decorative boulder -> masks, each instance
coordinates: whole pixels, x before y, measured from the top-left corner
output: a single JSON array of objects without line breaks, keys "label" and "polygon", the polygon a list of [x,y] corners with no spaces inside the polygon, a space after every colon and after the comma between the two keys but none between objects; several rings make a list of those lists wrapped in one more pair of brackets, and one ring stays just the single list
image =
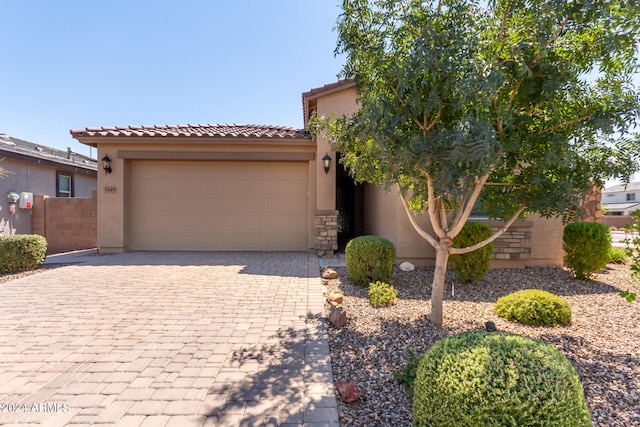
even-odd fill
[{"label": "decorative boulder", "polygon": [[339,305],[343,303],[344,295],[342,292],[338,292],[334,293],[328,293],[327,296],[327,302],[330,303],[334,302]]},{"label": "decorative boulder", "polygon": [[399,265],[400,270],[406,272],[413,271],[415,267],[414,266],[412,263],[408,262],[404,262]]},{"label": "decorative boulder", "polygon": [[341,306],[336,303],[331,303],[331,306],[329,316],[329,320],[336,328],[340,328],[347,323],[347,318],[346,313]]},{"label": "decorative boulder", "polygon": [[331,280],[334,279],[338,278],[338,273],[334,270],[331,268],[326,268],[322,270],[322,274],[321,275],[323,279]]},{"label": "decorative boulder", "polygon": [[336,382],[336,388],[337,388],[342,401],[346,403],[353,403],[359,399],[359,392],[356,385],[353,381],[346,382],[342,381]]}]

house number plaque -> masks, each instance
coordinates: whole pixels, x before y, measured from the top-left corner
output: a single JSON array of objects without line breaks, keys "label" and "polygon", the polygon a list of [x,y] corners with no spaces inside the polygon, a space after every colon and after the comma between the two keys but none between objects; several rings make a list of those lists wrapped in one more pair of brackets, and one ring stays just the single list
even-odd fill
[{"label": "house number plaque", "polygon": [[106,193],[115,193],[117,188],[116,186],[105,186],[104,189]]}]

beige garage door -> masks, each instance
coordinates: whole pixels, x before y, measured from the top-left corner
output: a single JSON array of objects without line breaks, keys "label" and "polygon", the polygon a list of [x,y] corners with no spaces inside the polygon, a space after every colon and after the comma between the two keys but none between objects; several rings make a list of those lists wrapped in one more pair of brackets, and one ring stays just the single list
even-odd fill
[{"label": "beige garage door", "polygon": [[212,161],[152,161],[140,160],[131,162],[131,232],[132,248],[136,250],[220,250],[259,251],[272,250],[287,251],[308,250],[308,162],[234,162]]}]

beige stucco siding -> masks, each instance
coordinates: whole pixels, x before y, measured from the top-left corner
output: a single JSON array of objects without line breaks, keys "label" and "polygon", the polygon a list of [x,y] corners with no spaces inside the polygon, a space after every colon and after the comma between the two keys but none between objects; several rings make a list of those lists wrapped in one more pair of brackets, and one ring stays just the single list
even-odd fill
[{"label": "beige stucco siding", "polygon": [[141,160],[131,162],[131,249],[139,250],[308,250],[308,162],[163,161]]},{"label": "beige stucco siding", "polygon": [[[358,106],[355,101],[356,95],[355,86],[342,90],[324,95],[316,100],[314,104],[318,117],[338,117],[344,114],[352,114],[358,110]],[[320,167],[316,168],[317,180],[317,210],[331,210],[335,209],[336,195],[336,172],[326,174],[320,163]],[[321,162],[325,154],[329,154],[332,160],[331,168],[335,171],[336,163],[336,154],[333,146],[325,139],[321,135],[317,140],[317,151],[316,157],[317,161]]]}]

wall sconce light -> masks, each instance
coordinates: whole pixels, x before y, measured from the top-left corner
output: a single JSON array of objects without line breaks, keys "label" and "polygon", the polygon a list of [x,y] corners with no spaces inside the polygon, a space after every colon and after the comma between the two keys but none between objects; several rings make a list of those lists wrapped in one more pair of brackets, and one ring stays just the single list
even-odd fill
[{"label": "wall sconce light", "polygon": [[109,155],[105,155],[101,160],[102,162],[102,166],[105,171],[105,174],[109,174],[112,172],[111,163],[111,159],[107,156]]},{"label": "wall sconce light", "polygon": [[326,153],[322,160],[323,162],[324,170],[327,175],[330,169],[331,160],[332,160],[330,156]]}]

